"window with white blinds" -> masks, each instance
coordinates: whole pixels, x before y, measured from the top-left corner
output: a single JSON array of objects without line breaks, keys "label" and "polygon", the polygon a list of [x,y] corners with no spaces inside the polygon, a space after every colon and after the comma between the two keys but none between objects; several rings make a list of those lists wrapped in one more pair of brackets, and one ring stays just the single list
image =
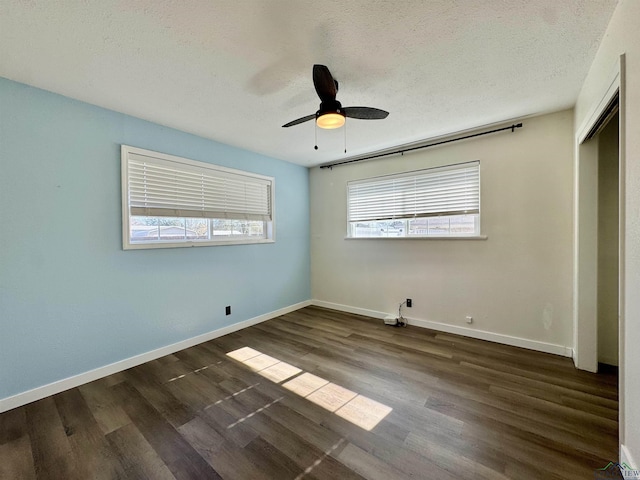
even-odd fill
[{"label": "window with white blinds", "polygon": [[433,236],[479,236],[480,192],[480,182],[479,161],[466,163],[348,182],[348,237],[410,237]]},{"label": "window with white blinds", "polygon": [[147,248],[177,246],[214,245],[234,243],[255,243],[273,240],[273,202],[274,178],[122,145],[123,228],[123,248]]}]

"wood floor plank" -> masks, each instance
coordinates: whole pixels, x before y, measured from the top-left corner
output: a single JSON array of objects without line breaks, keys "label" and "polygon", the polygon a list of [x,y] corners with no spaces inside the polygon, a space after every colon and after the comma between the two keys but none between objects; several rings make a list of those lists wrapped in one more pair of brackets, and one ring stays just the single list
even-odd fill
[{"label": "wood floor plank", "polygon": [[340,454],[338,458],[346,465],[361,475],[368,479],[374,480],[403,479],[409,479],[410,477],[393,467],[380,460],[353,444],[349,444]]},{"label": "wood floor plank", "polygon": [[530,464],[524,464],[512,461],[507,464],[505,471],[506,475],[510,478],[545,479],[543,480],[567,480],[571,478],[588,479],[595,478],[593,470],[590,471],[590,474],[586,475],[583,471],[577,472],[573,475],[568,477],[564,472],[564,468],[556,473],[547,466],[540,463],[540,468]]},{"label": "wood floor plank", "polygon": [[177,429],[189,444],[206,460],[210,458],[212,453],[216,452],[225,442],[225,438],[221,435],[205,421],[201,417],[197,417]]},{"label": "wood floor plank", "polygon": [[[136,388],[148,402],[166,418],[174,427],[178,427],[191,420],[195,417],[195,411],[191,406],[183,404],[154,377],[151,369],[146,369],[146,364],[124,372],[127,374],[127,383],[134,384]],[[111,387],[115,389],[122,384],[121,383]]]},{"label": "wood floor plank", "polygon": [[304,471],[299,467],[295,461],[283,453],[261,437],[259,436],[247,445],[244,450],[252,463],[269,478],[295,478]]},{"label": "wood floor plank", "polygon": [[619,419],[618,402],[613,405],[606,406],[601,404],[578,399],[567,396],[560,396],[559,401],[562,405],[565,405],[574,409],[589,413],[595,414],[595,415],[618,422]]},{"label": "wood floor plank", "polygon": [[404,444],[410,449],[428,458],[441,468],[451,473],[456,478],[474,480],[478,479],[487,480],[504,480],[508,478],[504,474],[504,470],[501,471],[487,467],[447,448],[441,444],[429,440],[417,434],[410,432]]},{"label": "wood floor plank", "polygon": [[[610,442],[610,437],[594,433],[590,429],[576,423],[574,431],[553,427],[550,422],[542,423],[531,419],[517,410],[511,412],[500,409],[487,404],[458,398],[454,403],[447,406],[440,402],[434,403],[430,400],[426,403],[428,407],[457,418],[467,423],[471,422],[487,427],[504,430],[510,432],[520,432],[532,439],[552,438],[561,443],[601,458],[605,458],[611,455]],[[609,442],[603,441],[609,438]]]},{"label": "wood floor plank", "polygon": [[321,422],[315,422],[310,418],[289,407],[283,402],[266,411],[265,414],[277,420],[290,430],[317,448],[323,451],[329,450],[342,438],[340,434],[322,425]]},{"label": "wood floor plank", "polygon": [[225,442],[220,448],[210,454],[209,464],[215,465],[216,469],[225,480],[243,480],[247,479],[258,480],[274,480],[255,465],[246,453],[245,449],[234,443],[229,442]]},{"label": "wood floor plank", "polygon": [[257,437],[258,433],[254,430],[246,423],[242,421],[243,415],[235,415],[229,412],[228,405],[222,404],[220,405],[212,405],[202,412],[201,418],[224,438],[242,449]]},{"label": "wood floor plank", "polygon": [[153,406],[133,387],[124,382],[113,387],[115,394],[119,397],[126,412],[136,426],[178,480],[185,479],[221,479],[218,474],[193,448]]},{"label": "wood floor plank", "polygon": [[31,403],[25,407],[28,433],[30,439],[35,471],[38,479],[57,479],[61,478],[72,479],[80,478],[75,474],[75,460],[72,449],[55,404],[55,397],[48,397],[37,402]]},{"label": "wood floor plank", "polygon": [[71,389],[55,396],[55,401],[62,423],[74,456],[75,473],[81,478],[110,479],[125,478],[125,473],[119,457],[112,449],[90,411],[83,397],[78,389]]},{"label": "wood floor plank", "polygon": [[567,446],[560,447],[557,443],[547,441],[543,444],[534,442],[532,438],[523,438],[511,432],[503,430],[480,428],[475,425],[466,425],[462,437],[473,443],[483,445],[483,449],[492,450],[499,454],[506,463],[505,472],[521,469],[539,470],[542,464],[544,470],[551,476],[556,475],[565,480],[586,478],[593,475],[593,470],[599,463],[595,458],[577,451]]},{"label": "wood floor plank", "polygon": [[192,374],[172,382],[166,384],[164,388],[183,404],[188,406],[195,411],[201,410],[212,404],[219,399],[225,396],[222,390],[214,383],[208,381],[200,375]]},{"label": "wood floor plank", "polygon": [[586,455],[604,459],[615,455],[617,441],[615,437],[599,435],[592,436],[598,440],[585,438],[585,433],[589,433],[588,426],[578,423],[573,431],[554,428],[548,425],[526,419],[526,411],[519,412],[515,407],[513,412],[507,412],[488,405],[462,399],[458,399],[455,403],[445,406],[441,404],[430,406],[446,412],[465,421],[465,428],[469,425],[477,428],[481,431],[486,431],[488,435],[497,432],[523,439],[527,445],[536,445],[555,446],[556,450],[567,452],[568,457],[573,452],[581,458]]},{"label": "wood floor plank", "polygon": [[593,395],[600,396],[613,400],[617,400],[617,392],[603,385],[594,384],[590,385],[586,384],[572,384],[569,382],[560,383],[552,379],[544,378],[533,378],[515,372],[508,371],[508,367],[498,369],[484,365],[480,362],[473,363],[467,362],[461,362],[461,367],[473,369],[475,374],[482,374],[489,375],[518,384],[538,386],[543,385],[547,388],[551,388],[556,391],[568,393],[577,391]]},{"label": "wood floor plank", "polygon": [[[362,456],[360,450],[374,459],[374,463],[381,462],[387,465],[390,470],[397,470],[403,476],[411,478],[420,478],[427,471],[433,478],[446,479],[456,478],[445,470],[441,468],[422,452],[414,452],[407,448],[404,441],[392,436],[382,436],[382,432],[387,431],[378,425],[371,431],[364,430],[341,418],[334,415],[328,415],[322,421],[322,425],[331,431],[336,432],[352,446],[358,449],[358,459]],[[344,458],[341,451],[338,457],[342,462]],[[444,435],[439,438],[446,438],[448,443],[449,438]],[[386,418],[381,423],[389,423]],[[424,430],[426,424],[419,427]]]},{"label": "wood floor plank", "polygon": [[592,428],[594,433],[600,432],[606,434],[617,435],[618,431],[618,421],[596,414],[534,397],[514,390],[496,386],[491,386],[490,390],[499,400],[504,400],[509,404],[517,403],[531,415],[531,412],[537,412],[538,417],[543,414],[551,418],[556,426],[562,425],[566,428],[571,430],[576,423],[588,423]]},{"label": "wood floor plank", "polygon": [[129,423],[107,434],[106,438],[114,450],[118,452],[122,464],[126,473],[125,478],[129,478],[149,480],[176,480],[174,476],[164,462],[147,441],[134,424]]},{"label": "wood floor plank", "polygon": [[24,407],[19,407],[0,415],[0,445],[14,441],[23,437],[27,434],[26,413]]},{"label": "wood floor plank", "polygon": [[130,423],[131,421],[122,408],[115,400],[110,389],[110,385],[102,380],[99,380],[77,387],[85,400],[94,418],[105,435]]},{"label": "wood floor plank", "polygon": [[36,476],[29,436],[25,435],[0,444],[0,479],[13,480],[35,480]]},{"label": "wood floor plank", "polygon": [[[576,480],[593,477],[594,470],[618,459],[618,409],[617,370],[609,369],[596,374],[575,370],[571,359],[410,326],[402,329],[387,327],[379,320],[313,306],[307,307],[1,414],[0,419],[0,479],[147,479],[160,480],[220,478],[227,480],[378,479],[415,478],[447,480],[461,479]],[[272,377],[251,358],[245,363],[227,354],[247,346],[274,359],[284,377]],[[369,424],[363,422],[376,411],[384,414]],[[298,388],[286,388],[286,382],[298,378]]]},{"label": "wood floor plank", "polygon": [[331,478],[357,480],[363,478],[339,462],[332,456],[340,454],[343,438],[324,452],[281,424],[277,421],[278,415],[270,416],[262,413],[251,418],[248,423],[259,433],[262,438],[289,458],[300,468],[305,478]]}]

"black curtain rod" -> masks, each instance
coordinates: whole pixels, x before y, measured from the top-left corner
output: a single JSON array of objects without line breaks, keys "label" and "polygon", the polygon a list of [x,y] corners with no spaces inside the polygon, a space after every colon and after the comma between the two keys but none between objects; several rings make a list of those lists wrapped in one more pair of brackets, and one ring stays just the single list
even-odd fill
[{"label": "black curtain rod", "polygon": [[449,139],[429,144],[390,152],[382,153],[365,157],[342,161],[319,166],[322,169],[328,168],[330,169],[336,166],[358,162],[392,155],[401,154],[408,152],[431,147],[444,144],[462,140],[476,137],[494,133],[507,130],[514,132],[516,128],[520,128],[524,125],[521,123],[492,130]]}]

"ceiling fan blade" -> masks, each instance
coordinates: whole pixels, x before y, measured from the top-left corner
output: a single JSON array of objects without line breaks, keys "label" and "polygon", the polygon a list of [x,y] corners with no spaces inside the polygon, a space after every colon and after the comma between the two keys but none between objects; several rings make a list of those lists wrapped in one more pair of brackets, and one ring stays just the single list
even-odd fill
[{"label": "ceiling fan blade", "polygon": [[358,119],[373,120],[378,119],[382,119],[386,118],[389,114],[389,112],[380,109],[368,107],[361,107],[358,106],[354,107],[347,107],[343,108],[346,117]]},{"label": "ceiling fan blade", "polygon": [[329,70],[326,66],[317,64],[313,66],[313,81],[316,91],[322,102],[335,100],[337,92],[337,83],[332,76]]},{"label": "ceiling fan blade", "polygon": [[292,121],[282,126],[283,128],[292,126],[300,124],[316,118],[316,114],[312,114]]}]

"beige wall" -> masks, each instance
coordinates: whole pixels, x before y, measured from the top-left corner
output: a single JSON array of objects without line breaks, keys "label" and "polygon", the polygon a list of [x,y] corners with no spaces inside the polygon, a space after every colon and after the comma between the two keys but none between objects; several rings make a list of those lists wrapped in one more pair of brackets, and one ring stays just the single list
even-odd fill
[{"label": "beige wall", "polygon": [[[312,295],[316,300],[381,312],[395,313],[398,303],[407,298],[413,298],[414,308],[405,310],[405,316],[467,328],[465,316],[472,315],[475,321],[469,328],[528,340],[570,347],[572,343],[572,220],[573,111],[564,111],[525,120],[524,127],[514,133],[506,132],[394,157],[338,167],[333,170],[314,168],[310,174],[311,221]],[[346,183],[350,180],[480,159],[481,171],[481,231],[487,240],[404,240],[400,239],[346,240]]]},{"label": "beige wall", "polygon": [[598,263],[597,267],[598,273],[597,314],[598,322],[598,361],[611,365],[618,365],[618,242],[619,213],[618,164],[619,160],[618,137],[618,120],[616,115],[599,135],[598,142]]},{"label": "beige wall", "polygon": [[623,282],[621,286],[622,299],[621,322],[622,326],[620,348],[622,357],[620,398],[621,404],[621,442],[624,447],[623,453],[628,454],[635,463],[634,467],[640,468],[640,398],[640,294],[640,197],[640,29],[638,25],[640,17],[640,0],[621,0],[614,13],[579,96],[575,111],[575,125],[579,129],[601,99],[611,72],[621,54],[625,54],[626,73],[622,76],[623,94],[620,118],[621,138],[621,149],[625,162],[621,171],[624,200],[622,215],[624,232],[622,240],[624,248],[621,264]]}]

